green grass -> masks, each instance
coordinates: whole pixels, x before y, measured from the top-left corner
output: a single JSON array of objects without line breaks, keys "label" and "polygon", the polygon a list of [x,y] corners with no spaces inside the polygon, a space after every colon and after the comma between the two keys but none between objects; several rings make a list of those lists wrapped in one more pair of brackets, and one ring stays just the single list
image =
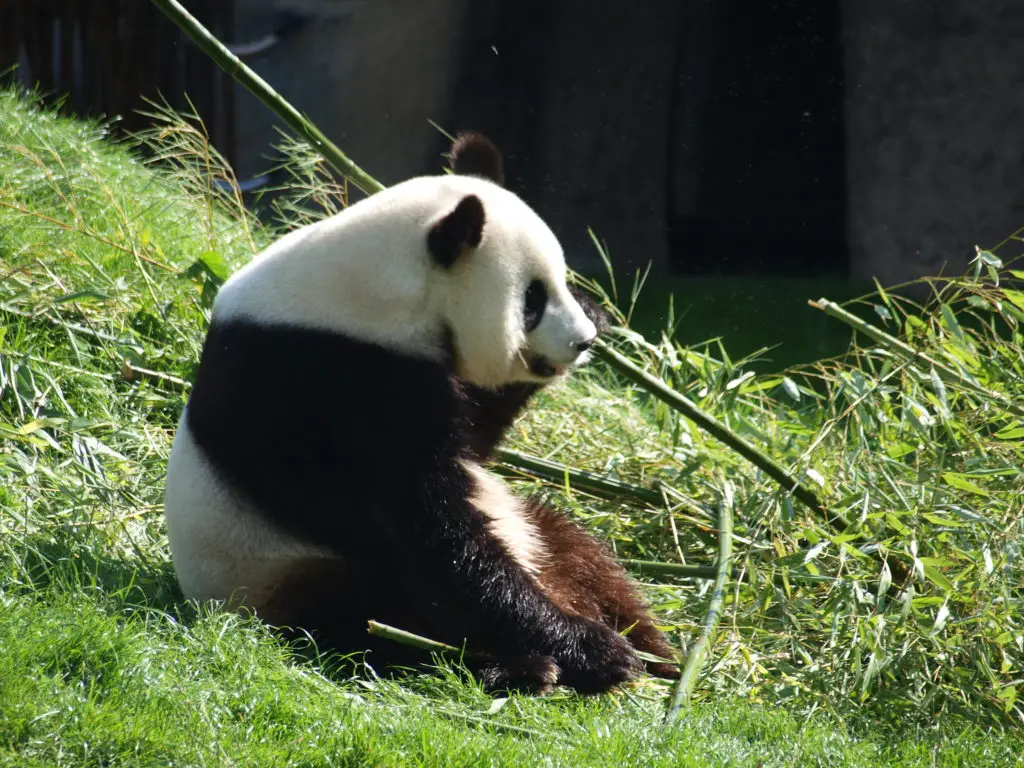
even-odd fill
[{"label": "green grass", "polygon": [[[614,345],[806,480],[856,527],[842,536],[782,494],[765,476],[599,363],[543,397],[515,428],[509,447],[662,493],[664,502],[598,499],[572,488],[517,474],[518,491],[543,490],[627,558],[714,565],[716,505],[734,497],[736,573],[693,700],[673,729],[661,727],[671,688],[645,679],[606,696],[490,699],[455,668],[394,683],[305,647],[287,647],[259,624],[182,601],[170,567],[160,502],[166,458],[203,337],[209,301],[221,280],[276,234],[247,214],[233,195],[212,192],[211,177],[232,178],[195,124],[161,112],[145,142],[153,169],[107,139],[102,126],[58,117],[8,90],[0,95],[0,765],[441,765],[1004,766],[1021,764],[1024,568],[1024,428],[989,400],[869,345],[783,375],[753,375],[716,344],[681,346],[656,334],[617,336]],[[940,300],[922,308],[888,295],[859,304],[862,315],[1017,402],[1024,401],[1024,358],[1018,323],[1024,320],[1024,296],[994,285],[986,269],[978,279],[934,284]],[[657,576],[645,585],[663,626],[691,646],[709,601],[708,582]],[[292,146],[295,187],[277,205],[283,226],[315,216],[310,202],[340,203],[309,152]],[[901,563],[914,575],[906,590],[886,589]],[[824,318],[805,304],[810,294],[787,310],[818,325]]]},{"label": "green grass", "polygon": [[183,623],[163,611],[133,605],[128,591],[89,590],[74,578],[68,583],[6,600],[0,644],[0,764],[24,766],[87,765],[390,765],[463,766],[467,765],[750,766],[827,765],[834,768],[884,766],[1008,766],[1017,758],[1012,741],[949,725],[935,730],[904,732],[902,744],[891,745],[880,734],[854,733],[832,718],[799,716],[764,705],[721,700],[693,709],[671,730],[660,729],[663,706],[657,697],[631,694],[588,700],[577,697],[491,699],[453,670],[409,684],[322,674],[313,663],[298,663],[255,622],[208,612]]}]

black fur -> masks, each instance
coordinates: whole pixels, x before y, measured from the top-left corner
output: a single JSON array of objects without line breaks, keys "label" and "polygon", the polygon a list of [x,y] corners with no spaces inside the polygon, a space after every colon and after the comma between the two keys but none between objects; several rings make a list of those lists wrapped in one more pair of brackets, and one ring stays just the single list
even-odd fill
[{"label": "black fur", "polygon": [[427,240],[428,250],[436,262],[443,267],[450,267],[468,247],[474,248],[480,244],[485,218],[484,206],[476,195],[466,195],[449,214],[431,228]]},{"label": "black fur", "polygon": [[462,132],[456,138],[449,152],[449,160],[452,170],[458,175],[472,175],[488,179],[503,187],[505,180],[502,155],[495,145],[484,135],[474,132]]},{"label": "black fur", "polygon": [[465,440],[459,429],[461,402],[448,367],[429,361],[400,356],[379,347],[327,332],[235,320],[211,324],[187,412],[187,427],[221,479],[250,501],[273,525],[297,538],[331,549],[341,560],[333,565],[344,578],[326,580],[300,571],[282,586],[279,603],[289,608],[296,624],[348,644],[361,628],[364,641],[337,650],[366,649],[365,620],[375,618],[456,645],[487,653],[497,659],[484,673],[508,686],[541,689],[550,685],[551,663],[561,668],[560,682],[583,691],[601,691],[628,678],[638,666],[630,644],[602,623],[566,613],[548,598],[487,530],[485,517],[469,503],[470,479],[458,460],[465,455]]},{"label": "black fur", "polygon": [[612,317],[592,296],[581,288],[574,285],[569,285],[569,291],[580,305],[585,314],[595,326],[598,334],[600,335],[607,332],[611,328]]}]

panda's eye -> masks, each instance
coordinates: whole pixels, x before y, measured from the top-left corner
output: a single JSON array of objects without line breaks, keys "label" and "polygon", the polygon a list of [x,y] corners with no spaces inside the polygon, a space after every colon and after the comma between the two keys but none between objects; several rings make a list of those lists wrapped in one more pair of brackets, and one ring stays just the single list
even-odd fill
[{"label": "panda's eye", "polygon": [[542,318],[548,299],[547,290],[543,282],[539,280],[533,280],[529,285],[525,294],[524,313],[524,322],[526,331],[531,332],[538,326]]}]

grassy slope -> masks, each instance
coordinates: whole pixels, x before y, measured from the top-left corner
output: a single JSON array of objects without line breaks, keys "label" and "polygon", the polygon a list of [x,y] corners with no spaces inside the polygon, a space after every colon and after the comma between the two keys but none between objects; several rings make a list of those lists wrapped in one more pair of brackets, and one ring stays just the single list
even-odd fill
[{"label": "grassy slope", "polygon": [[[493,702],[453,672],[398,684],[353,676],[348,666],[289,652],[257,624],[182,603],[170,570],[160,511],[164,462],[184,395],[175,378],[188,379],[203,336],[202,281],[178,276],[201,256],[214,274],[241,263],[268,238],[227,197],[213,203],[193,165],[218,172],[197,134],[170,125],[161,145],[180,172],[154,174],[102,140],[102,129],[40,113],[25,100],[0,92],[0,611],[0,765],[534,765],[1011,765],[1020,733],[999,734],[1018,717],[1013,702],[1001,720],[999,696],[1020,674],[1019,579],[1019,476],[971,475],[986,497],[959,501],[964,515],[997,515],[999,531],[960,529],[948,514],[929,529],[908,489],[944,500],[925,448],[897,464],[872,458],[858,422],[836,422],[810,464],[826,475],[832,497],[878,521],[916,531],[924,557],[941,544],[965,594],[942,595],[932,579],[920,582],[917,603],[877,600],[869,593],[879,574],[860,550],[836,540],[776,497],[770,485],[596,365],[570,387],[549,395],[519,426],[514,446],[638,483],[658,477],[685,500],[670,503],[678,538],[664,509],[638,509],[547,489],[627,556],[708,562],[708,510],[718,496],[711,464],[726,465],[739,502],[741,565],[763,581],[735,588],[696,705],[671,732],[659,729],[668,688],[651,680],[590,701],[567,695]],[[671,350],[646,350],[661,372],[753,439],[765,436],[794,462],[840,398],[802,413],[762,397],[761,382],[728,387],[738,372],[707,358],[672,359]],[[705,583],[650,585],[659,616],[691,637],[706,605]],[[763,580],[786,554],[800,570],[847,578],[814,590]],[[866,482],[859,470],[882,471],[880,503],[848,495]],[[996,563],[983,579],[966,564],[982,560],[980,539]],[[165,376],[123,381],[124,361]],[[1021,464],[999,447],[983,470]],[[902,553],[907,544],[888,535],[873,542]],[[807,566],[800,548],[824,542]],[[967,607],[973,594],[985,608],[972,614]],[[953,616],[935,627],[940,604]],[[848,443],[851,454],[836,464],[839,447]]]}]

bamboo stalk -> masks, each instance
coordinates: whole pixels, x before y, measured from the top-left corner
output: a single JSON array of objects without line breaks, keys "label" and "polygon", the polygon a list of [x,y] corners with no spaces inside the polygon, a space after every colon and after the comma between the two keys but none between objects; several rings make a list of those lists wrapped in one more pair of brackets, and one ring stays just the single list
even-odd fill
[{"label": "bamboo stalk", "polygon": [[921,351],[865,321],[826,298],[821,298],[816,301],[808,301],[809,305],[846,324],[853,329],[862,333],[900,357],[910,362],[924,364],[933,368],[938,376],[946,383],[956,385],[996,402],[1007,411],[1020,418],[1024,418],[1024,406],[1018,404],[1001,394],[987,389],[966,379],[961,373]]},{"label": "bamboo stalk", "polygon": [[662,506],[663,498],[659,493],[645,488],[625,483],[590,472],[569,467],[565,465],[505,448],[497,448],[496,455],[499,460],[528,473],[553,482],[561,484],[568,478],[571,485],[597,496],[614,499],[625,498],[658,507]]},{"label": "bamboo stalk", "polygon": [[243,63],[215,37],[176,0],[153,0],[154,4],[172,21],[190,37],[196,45],[215,61],[222,69],[252,93],[294,131],[308,141],[325,159],[335,169],[368,195],[372,195],[385,187],[360,168],[335,145],[306,117],[300,113],[265,81]]},{"label": "bamboo stalk", "polygon": [[170,374],[135,366],[124,360],[120,374],[121,378],[126,381],[133,381],[144,380],[177,392],[188,391],[191,386],[190,382]]},{"label": "bamboo stalk", "polygon": [[664,722],[665,727],[673,725],[677,719],[684,703],[689,703],[690,697],[703,661],[711,642],[711,636],[717,627],[721,616],[725,590],[731,569],[732,547],[732,530],[733,524],[732,509],[733,497],[728,483],[723,483],[723,495],[719,515],[719,559],[712,594],[699,639],[688,655]]},{"label": "bamboo stalk", "polygon": [[626,357],[599,340],[596,348],[599,355],[617,371],[694,422],[703,429],[738,453],[770,477],[824,520],[841,531],[849,529],[849,522],[840,515],[830,513],[811,489],[801,483],[776,461],[758,448],[730,430],[687,398],[656,377],[641,369]]},{"label": "bamboo stalk", "polygon": [[415,647],[432,652],[444,654],[453,654],[465,657],[473,657],[477,654],[400,629],[369,619],[367,632],[371,635],[385,638],[398,643]]},{"label": "bamboo stalk", "polygon": [[619,559],[619,563],[624,567],[643,575],[668,575],[686,578],[694,578],[712,580],[717,576],[717,569],[710,566],[689,565],[632,559]]}]

